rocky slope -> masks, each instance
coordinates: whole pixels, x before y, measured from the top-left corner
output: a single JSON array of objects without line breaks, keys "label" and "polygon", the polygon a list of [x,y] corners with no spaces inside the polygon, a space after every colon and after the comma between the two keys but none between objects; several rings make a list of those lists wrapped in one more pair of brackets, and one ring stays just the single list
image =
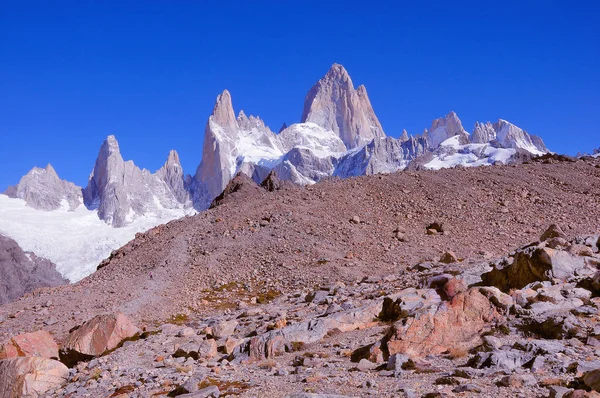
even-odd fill
[{"label": "rocky slope", "polygon": [[[60,343],[67,342],[68,331],[99,314],[125,312],[138,328],[154,331],[97,360],[87,360],[71,372],[69,384],[56,389],[55,395],[111,395],[121,386],[128,394],[168,393],[179,388],[215,388],[248,396],[282,396],[305,390],[359,396],[419,396],[430,393],[476,395],[482,391],[493,394],[545,396],[570,389],[590,390],[598,356],[595,346],[598,304],[594,269],[598,270],[598,220],[600,216],[600,164],[597,159],[571,160],[551,155],[542,160],[517,166],[408,172],[341,180],[333,178],[308,187],[290,186],[278,188],[274,178],[266,185],[270,191],[258,189],[241,177],[211,210],[152,229],[114,253],[98,272],[76,284],[46,290],[0,308],[0,340],[40,329],[49,330]],[[551,223],[558,223],[564,231],[555,229],[539,237]]]},{"label": "rocky slope", "polygon": [[30,252],[24,252],[15,241],[0,234],[0,305],[13,301],[25,294],[42,287],[49,287],[61,285],[67,283],[56,270],[55,265],[46,259],[37,257],[36,255]]}]

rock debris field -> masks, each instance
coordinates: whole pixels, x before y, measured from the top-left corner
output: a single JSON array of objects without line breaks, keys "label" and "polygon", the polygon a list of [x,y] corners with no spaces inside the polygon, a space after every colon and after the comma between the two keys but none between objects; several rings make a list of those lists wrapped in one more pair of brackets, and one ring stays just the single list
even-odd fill
[{"label": "rock debris field", "polygon": [[281,182],[273,174],[261,188],[242,175],[236,177],[208,211],[171,222],[139,235],[100,264],[98,271],[77,284],[40,289],[0,308],[0,396],[117,397],[179,396],[184,397],[238,396],[243,397],[449,397],[476,396],[569,397],[600,396],[600,160],[548,156],[522,165],[407,172],[345,179],[329,179],[305,188]]}]

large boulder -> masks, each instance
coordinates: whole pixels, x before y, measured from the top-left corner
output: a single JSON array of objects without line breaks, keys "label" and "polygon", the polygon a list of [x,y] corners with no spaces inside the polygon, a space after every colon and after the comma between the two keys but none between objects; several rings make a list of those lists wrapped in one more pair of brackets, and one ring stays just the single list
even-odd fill
[{"label": "large boulder", "polygon": [[411,357],[421,357],[431,354],[437,355],[446,352],[454,352],[467,350],[481,344],[481,334],[490,329],[494,322],[502,318],[495,307],[485,295],[480,292],[479,288],[472,288],[466,292],[457,294],[449,301],[438,301],[437,305],[422,307],[412,311],[413,315],[395,322],[386,345],[390,355],[398,353],[407,355]]},{"label": "large boulder", "polygon": [[566,251],[553,249],[543,243],[538,245],[530,245],[516,251],[512,260],[506,259],[498,264],[489,272],[482,274],[483,285],[494,286],[505,292],[511,289],[520,289],[533,282],[540,281],[551,281],[555,279],[566,281],[571,279],[575,276],[592,275],[595,271],[594,259],[574,255]]},{"label": "large boulder", "polygon": [[265,333],[245,340],[234,349],[233,356],[238,360],[256,361],[275,357],[298,346],[303,346],[321,340],[329,333],[335,330],[343,332],[368,328],[376,325],[375,318],[381,313],[383,300],[378,300],[372,304],[365,306],[335,313],[319,318],[311,319]]},{"label": "large boulder", "polygon": [[1,345],[0,346],[0,359],[2,359],[22,356],[33,357],[41,357],[53,359],[58,359],[59,355],[58,350],[58,346],[51,334],[43,330],[31,333],[26,333],[15,336]]},{"label": "large boulder", "polygon": [[73,366],[78,362],[84,360],[88,360],[94,357],[100,356],[119,347],[123,341],[132,338],[137,335],[140,331],[122,312],[115,314],[110,314],[98,315],[85,323],[72,332],[66,339],[60,352],[61,361],[69,366]]},{"label": "large boulder", "polygon": [[586,386],[594,391],[599,392],[600,392],[600,369],[596,369],[587,372],[583,375],[582,380]]},{"label": "large boulder", "polygon": [[52,359],[36,357],[19,357],[0,360],[0,397],[5,398],[32,397],[39,397],[51,390],[59,388],[66,383],[69,375],[69,370],[64,364]]}]

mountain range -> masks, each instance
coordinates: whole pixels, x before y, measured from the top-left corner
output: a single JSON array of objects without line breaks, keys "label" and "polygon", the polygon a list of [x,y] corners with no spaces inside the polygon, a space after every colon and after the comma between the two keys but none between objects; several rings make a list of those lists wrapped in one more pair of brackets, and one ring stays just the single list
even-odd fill
[{"label": "mountain range", "polygon": [[153,174],[122,158],[116,137],[110,135],[102,144],[86,187],[82,188],[61,179],[51,165],[41,168],[35,167],[0,196],[0,232],[18,242],[22,247],[54,262],[62,275],[73,281],[82,278],[95,270],[95,266],[112,251],[133,238],[136,233],[173,219],[207,209],[235,175],[241,172],[261,183],[273,170],[280,179],[304,185],[311,184],[328,177],[346,177],[393,172],[406,169],[436,169],[459,166],[474,166],[517,163],[549,152],[540,137],[533,135],[505,120],[475,124],[472,134],[466,131],[456,113],[452,112],[433,121],[430,128],[419,135],[410,135],[404,130],[398,139],[387,135],[376,115],[364,86],[355,87],[343,65],[335,64],[311,89],[305,99],[300,123],[284,126],[275,134],[260,117],[240,112],[235,116],[231,94],[226,90],[219,95],[206,125],[201,161],[194,175],[185,175],[176,151],[172,150],[163,166]]}]

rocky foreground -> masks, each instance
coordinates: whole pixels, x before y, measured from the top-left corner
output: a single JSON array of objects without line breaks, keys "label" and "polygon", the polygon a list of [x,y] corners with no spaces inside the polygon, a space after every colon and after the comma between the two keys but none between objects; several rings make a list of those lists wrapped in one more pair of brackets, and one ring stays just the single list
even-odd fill
[{"label": "rocky foreground", "polygon": [[[562,230],[553,224],[537,241],[493,262],[464,262],[448,251],[436,262],[421,262],[402,273],[380,277],[367,277],[353,284],[337,282],[274,297],[254,298],[209,318],[179,316],[164,324],[140,330],[123,314],[99,315],[71,332],[59,349],[52,336],[44,331],[16,336],[0,347],[0,367],[0,391],[6,396],[30,395],[111,397],[146,396],[216,397],[221,395],[323,397],[326,392],[354,396],[452,396],[487,395],[571,397],[590,396],[600,391],[600,239],[598,235],[568,239]],[[228,283],[213,293],[224,300],[235,300],[244,295],[244,284]]]},{"label": "rocky foreground", "polygon": [[185,396],[313,396],[308,394],[336,394],[344,396],[594,396],[600,388],[600,332],[598,322],[600,305],[599,170],[596,159],[569,162],[549,159],[544,163],[483,169],[404,173],[321,183],[309,188],[289,187],[271,178],[263,189],[240,177],[208,212],[170,223],[143,234],[112,255],[95,274],[74,285],[41,290],[0,308],[1,359],[0,364],[0,396]]}]

